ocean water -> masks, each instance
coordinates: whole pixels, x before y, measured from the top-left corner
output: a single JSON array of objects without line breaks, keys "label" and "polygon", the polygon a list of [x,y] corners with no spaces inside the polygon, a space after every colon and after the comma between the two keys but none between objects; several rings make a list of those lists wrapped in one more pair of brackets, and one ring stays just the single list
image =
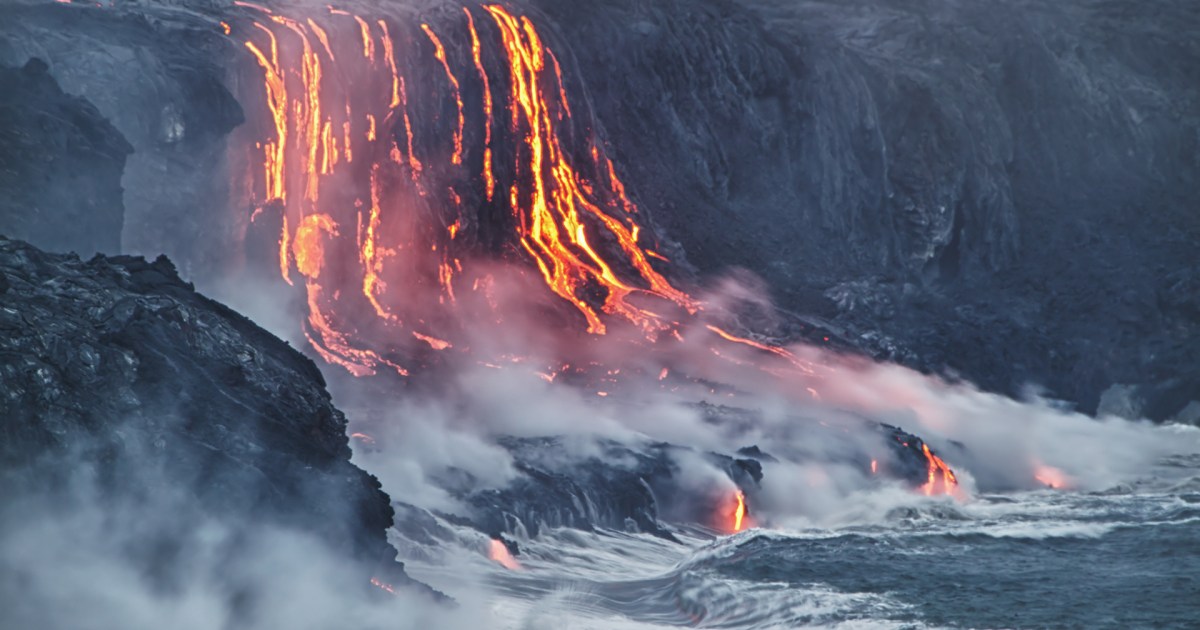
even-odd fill
[{"label": "ocean water", "polygon": [[[879,502],[868,496],[848,499],[887,506],[875,513],[865,510],[859,521],[819,527],[796,523],[720,536],[700,530],[683,531],[679,543],[627,532],[556,530],[522,543],[519,571],[503,569],[465,544],[458,560],[408,558],[411,573],[458,598],[483,602],[500,628],[803,628],[1200,628],[1200,456],[1167,461],[1150,478],[1091,493],[1049,490],[952,498],[906,495]],[[463,573],[483,571],[482,582],[465,587]]]}]

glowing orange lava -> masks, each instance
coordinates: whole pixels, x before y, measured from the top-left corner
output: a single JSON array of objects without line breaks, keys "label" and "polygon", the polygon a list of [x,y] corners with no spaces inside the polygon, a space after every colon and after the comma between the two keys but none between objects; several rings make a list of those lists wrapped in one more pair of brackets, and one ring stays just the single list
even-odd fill
[{"label": "glowing orange lava", "polygon": [[463,151],[463,133],[465,125],[464,107],[460,92],[460,85],[449,65],[444,47],[441,41],[428,24],[421,24],[422,29],[435,47],[435,57],[442,65],[451,87],[452,95],[457,105],[457,130],[453,135],[454,151],[450,162],[455,165],[461,164]]},{"label": "glowing orange lava", "polygon": [[464,7],[463,11],[467,17],[468,27],[472,42],[472,58],[482,84],[484,124],[485,131],[483,155],[483,175],[485,183],[487,200],[491,201],[494,197],[495,183],[492,167],[492,128],[493,104],[489,79],[483,63],[481,54],[482,48],[472,14],[468,8]]},{"label": "glowing orange lava", "polygon": [[[620,316],[650,331],[667,329],[670,323],[653,313],[633,305],[627,298],[636,291],[667,299],[694,313],[699,305],[652,268],[633,236],[633,230],[606,212],[586,194],[580,177],[562,149],[554,117],[555,102],[544,89],[547,52],[537,31],[527,17],[516,18],[498,4],[485,7],[499,28],[508,58],[511,79],[509,101],[515,128],[523,127],[528,157],[528,182],[515,182],[509,191],[522,245],[535,261],[550,289],[573,305],[585,316],[589,333],[604,334],[607,330],[596,309],[580,296],[588,283],[595,283],[607,290],[603,312]],[[617,277],[608,261],[595,250],[588,230],[598,222],[617,243],[645,286],[638,288]]]},{"label": "glowing orange lava", "polygon": [[796,367],[807,373],[813,373],[811,366],[789,351],[783,348],[761,343],[750,339],[737,336],[715,326],[706,324],[706,328],[720,337],[728,341],[744,345],[774,354],[784,359]]},{"label": "glowing orange lava", "polygon": [[1044,464],[1038,464],[1035,468],[1034,478],[1044,486],[1053,489],[1060,490],[1070,488],[1072,484],[1069,477],[1061,470]]},{"label": "glowing orange lava", "polygon": [[[341,237],[354,238],[360,270],[359,291],[377,317],[395,326],[403,323],[386,286],[401,267],[423,264],[401,251],[414,251],[413,235],[397,233],[390,216],[408,209],[395,197],[410,194],[395,184],[394,166],[407,166],[414,192],[425,198],[433,188],[418,156],[406,80],[400,63],[418,63],[403,56],[388,22],[330,8],[327,15],[292,19],[253,5],[269,19],[252,22],[257,35],[244,43],[263,71],[262,91],[274,133],[258,143],[262,151],[261,204],[278,204],[282,211],[278,261],[280,275],[291,284],[294,268],[308,282],[309,336],[320,356],[359,375],[373,374],[376,364],[396,365],[374,350],[360,347],[338,304],[345,301],[343,260],[330,257]],[[564,148],[559,124],[571,114],[561,66],[528,18],[512,14],[499,4],[483,7],[495,28],[485,37],[470,8],[463,8],[483,109],[482,186],[490,201],[496,188],[493,120],[496,96],[511,114],[517,145],[512,147],[508,207],[515,224],[515,241],[537,266],[548,289],[582,314],[588,333],[606,334],[609,316],[632,323],[652,338],[662,331],[679,336],[669,308],[651,308],[647,300],[660,300],[693,314],[701,306],[649,264],[656,255],[640,246],[641,228],[631,217],[636,211],[610,160],[594,145],[589,148],[595,174],[587,179]],[[455,128],[448,138],[452,165],[465,160],[466,107],[459,78],[443,40],[428,23],[420,25],[449,84],[457,115]],[[463,259],[435,241],[424,246],[439,255],[430,268],[442,293],[435,300],[448,308],[457,303],[454,283],[464,272]],[[342,187],[353,181],[367,189],[355,204],[366,207],[347,216],[345,202],[325,199],[322,181],[334,176]],[[495,53],[508,71],[507,81],[492,82],[484,62],[488,52]],[[346,37],[360,40],[362,56],[343,60],[334,54]],[[348,91],[344,76],[362,77],[363,85],[391,88]],[[339,265],[336,286],[316,284],[330,265]],[[447,232],[455,242],[463,224],[459,216]],[[447,349],[454,345],[439,334],[431,347]],[[458,207],[464,200],[450,186],[448,201]],[[427,332],[408,331],[410,337],[428,343]],[[366,170],[355,163],[360,154],[368,157]],[[396,121],[402,121],[403,139],[396,140]],[[352,233],[336,226],[357,224]]]},{"label": "glowing orange lava", "polygon": [[951,494],[956,490],[958,483],[954,473],[944,461],[930,450],[927,444],[922,444],[922,450],[927,462],[927,481],[922,487],[922,491],[927,495],[932,495],[939,492],[937,484],[940,480],[940,494]]},{"label": "glowing orange lava", "polygon": [[[571,108],[567,86],[570,57],[557,58],[530,19],[495,3],[439,15],[440,25],[406,25],[335,9],[296,18],[277,15],[258,5],[237,3],[260,12],[251,20],[234,24],[260,76],[248,111],[253,123],[255,217],[279,215],[278,274],[305,296],[305,336],[321,359],[362,377],[389,369],[396,374],[477,351],[465,333],[504,323],[500,288],[484,257],[533,263],[539,309],[544,297],[588,334],[603,335],[626,328],[637,347],[695,336],[721,358],[784,378],[804,378],[794,390],[821,398],[809,381],[818,368],[794,351],[738,334],[726,324],[695,326],[703,304],[667,279],[662,270],[671,262],[655,250],[653,234],[622,181],[600,135],[587,127],[591,112]],[[958,485],[949,466],[924,446],[928,469],[925,493],[951,492]],[[664,388],[691,379],[685,366],[666,361],[657,376]],[[448,87],[456,115],[451,128],[437,124]],[[731,522],[736,532],[750,523],[742,493]],[[493,366],[508,362],[508,356],[469,356],[473,364]],[[588,391],[613,394],[616,374],[604,377]],[[535,371],[550,382],[559,372],[543,364]],[[723,350],[735,346],[752,349],[740,356]],[[766,362],[744,357],[761,352]]]},{"label": "glowing orange lava", "polygon": [[736,493],[736,505],[733,517],[733,532],[738,532],[742,530],[745,518],[747,513],[744,494],[740,489]]},{"label": "glowing orange lava", "polygon": [[382,581],[376,578],[371,578],[370,583],[374,586],[390,594],[395,595],[396,591],[394,586],[388,583]]},{"label": "glowing orange lava", "polygon": [[498,563],[507,569],[512,570],[520,570],[521,566],[517,560],[513,557],[504,543],[497,539],[492,539],[489,544],[488,555],[490,559]]},{"label": "glowing orange lava", "polygon": [[325,237],[334,237],[338,235],[337,227],[330,216],[323,214],[314,214],[305,217],[297,229],[292,245],[292,249],[297,268],[303,275],[314,280],[320,277],[321,272],[325,264],[324,241]]}]

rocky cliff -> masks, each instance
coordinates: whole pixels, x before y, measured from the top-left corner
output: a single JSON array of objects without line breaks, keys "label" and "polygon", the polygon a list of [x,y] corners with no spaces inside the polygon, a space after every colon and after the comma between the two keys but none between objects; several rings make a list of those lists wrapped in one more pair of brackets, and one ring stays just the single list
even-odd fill
[{"label": "rocky cliff", "polygon": [[63,92],[42,60],[30,59],[20,68],[0,67],[0,192],[0,234],[36,242],[48,249],[90,255],[98,251],[119,252],[125,210],[120,182],[127,156],[133,150],[122,135],[86,100]]},{"label": "rocky cliff", "polygon": [[[1200,328],[1195,312],[1200,217],[1193,197],[1200,186],[1200,7],[1190,2],[1093,0],[1003,3],[913,0],[847,2],[752,0],[609,2],[538,2],[557,27],[605,128],[634,191],[701,271],[712,273],[736,264],[760,273],[784,307],[824,318],[862,349],[930,371],[959,374],[990,389],[1016,394],[1029,383],[1095,412],[1101,392],[1115,382],[1152,384],[1189,368],[1177,350],[1195,347]],[[1164,418],[1186,403],[1149,393],[1140,410]]]},{"label": "rocky cliff", "polygon": [[[1195,243],[1200,239],[1200,215],[1194,211],[1200,161],[1200,9],[1185,1],[1073,0],[1058,3],[921,0],[856,1],[700,0],[569,2],[533,0],[523,4],[563,60],[567,91],[595,118],[575,121],[605,142],[634,199],[681,248],[700,279],[739,266],[761,275],[782,307],[809,324],[802,329],[885,359],[973,381],[991,390],[1017,395],[1029,384],[1094,413],[1105,390],[1121,382],[1134,392],[1126,412],[1169,419],[1198,395],[1188,359],[1200,341]],[[262,75],[234,39],[223,37],[217,21],[246,13],[223,2],[119,3],[114,8],[51,4],[5,7],[0,29],[0,59],[14,65],[40,55],[69,91],[87,95],[137,149],[124,182],[131,191],[124,246],[135,251],[166,251],[199,283],[237,261],[249,208],[233,207],[216,218],[205,202],[212,198],[244,203],[233,191],[244,174],[228,157],[248,148],[228,145],[229,131],[244,115],[232,94]],[[456,6],[427,5],[396,9],[396,20],[462,20]],[[802,327],[783,327],[779,336],[799,336]]]},{"label": "rocky cliff", "polygon": [[[228,169],[226,135],[244,120],[242,109],[226,86],[225,69],[235,48],[233,42],[221,37],[216,20],[204,17],[188,7],[203,8],[204,2],[188,3],[112,4],[10,3],[0,9],[0,64],[21,65],[31,58],[41,59],[65,92],[87,99],[135,149],[118,178],[125,190],[123,224],[119,225],[122,246],[98,248],[105,253],[167,254],[188,278],[208,273],[227,255],[211,246],[228,238],[231,219],[213,211],[213,199],[226,200],[235,182]],[[53,244],[34,241],[45,248]]]},{"label": "rocky cliff", "polygon": [[[194,292],[164,257],[150,263],[139,257],[97,257],[85,262],[74,256],[48,254],[22,242],[0,239],[0,468],[0,490],[6,498],[0,509],[0,526],[30,522],[46,502],[70,506],[81,494],[97,498],[102,513],[133,504],[136,524],[146,529],[130,562],[151,577],[184,569],[179,555],[205,537],[198,524],[213,520],[236,533],[224,552],[234,558],[251,552],[255,531],[292,531],[310,538],[357,569],[356,586],[366,589],[372,577],[394,585],[409,583],[385,536],[394,513],[376,478],[351,464],[345,417],[332,404],[319,371],[309,359],[233,311]],[[120,540],[130,532],[106,529],[94,533],[104,540]]]}]

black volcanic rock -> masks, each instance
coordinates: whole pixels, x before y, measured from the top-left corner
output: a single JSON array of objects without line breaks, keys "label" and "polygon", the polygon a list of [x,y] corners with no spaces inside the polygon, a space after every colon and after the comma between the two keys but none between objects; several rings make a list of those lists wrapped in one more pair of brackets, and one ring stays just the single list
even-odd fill
[{"label": "black volcanic rock", "polygon": [[[1200,338],[1200,320],[1190,305],[1200,225],[1195,199],[1200,173],[1200,4],[1188,1],[1086,0],[996,3],[979,0],[695,0],[574,2],[538,1],[571,52],[570,74],[586,87],[628,185],[702,273],[740,265],[762,275],[783,307],[832,320],[851,343],[879,358],[900,361],[924,370],[958,374],[991,390],[1017,395],[1030,382],[1091,412],[1104,389],[1117,382],[1162,389],[1145,379],[1181,365],[1159,357]],[[1160,419],[1179,408],[1179,396],[1146,405]]]},{"label": "black volcanic rock", "polygon": [[[674,541],[673,527],[716,527],[731,498],[713,478],[698,479],[684,470],[684,460],[703,461],[744,493],[752,511],[765,476],[772,474],[768,466],[781,460],[755,446],[738,449],[735,456],[700,451],[663,442],[623,443],[601,438],[588,439],[557,437],[518,438],[504,437],[497,441],[512,457],[517,476],[500,487],[488,487],[488,482],[454,468],[436,476],[433,481],[467,506],[462,515],[438,514],[447,521],[472,528],[510,544],[506,536],[538,536],[545,528],[608,529],[642,532]],[[924,440],[895,426],[864,420],[827,427],[797,417],[797,423],[808,426],[803,438],[812,448],[795,450],[786,458],[793,463],[850,465],[868,473],[874,456],[884,461],[879,479],[898,480],[915,489],[928,482],[928,462],[923,452]],[[398,504],[403,513],[397,520],[397,529],[412,541],[424,544],[446,536],[427,513],[410,505]],[[753,410],[700,404],[706,422],[738,424],[762,418]],[[852,439],[847,429],[858,428]]]},{"label": "black volcanic rock", "polygon": [[213,9],[213,2],[90,3],[6,3],[0,7],[0,64],[22,65],[31,57],[41,58],[64,90],[87,99],[135,148],[123,172],[125,218],[120,250],[106,247],[104,253],[167,254],[188,278],[220,270],[237,257],[219,248],[246,227],[236,221],[249,215],[215,212],[239,185],[231,173],[246,172],[231,164],[226,145],[228,133],[244,120],[242,108],[225,85],[231,80],[223,66],[241,45],[224,35],[215,19],[201,16],[195,9]]},{"label": "black volcanic rock", "polygon": [[[708,275],[737,265],[758,273],[796,324],[774,337],[806,337],[948,376],[961,376],[989,390],[1020,395],[1030,383],[1093,413],[1103,392],[1117,382],[1138,388],[1147,414],[1165,419],[1196,398],[1185,352],[1200,340],[1194,285],[1200,214],[1194,211],[1200,158],[1200,4],[1187,0],[1022,0],[1001,5],[983,0],[605,0],[597,1],[527,0],[511,8],[529,13],[564,65],[564,81],[576,110],[568,137],[593,136],[609,149],[619,176],[668,240],[668,257]],[[216,21],[240,25],[252,12],[209,0],[106,5],[0,5],[0,63],[19,64],[38,55],[67,90],[88,97],[136,147],[125,182],[129,190],[125,246],[136,251],[168,251],[188,276],[207,283],[241,261],[249,211],[245,178],[252,140],[270,132],[259,114],[230,135],[245,111],[266,111],[263,102],[236,103],[232,95],[262,76],[240,45],[243,32],[226,37]],[[459,12],[438,9],[421,14],[436,24],[445,21],[449,49],[464,45]],[[423,139],[445,121],[428,111],[415,119]],[[230,200],[227,212],[213,212],[211,200]],[[413,12],[396,8],[393,18],[410,20]]]},{"label": "black volcanic rock", "polygon": [[20,68],[0,67],[0,234],[30,241],[45,249],[90,255],[99,251],[114,253],[119,252],[124,210],[120,183],[127,156],[133,150],[123,137],[87,100],[64,93],[41,60],[34,58]]},{"label": "black volcanic rock", "polygon": [[[51,498],[70,489],[74,476],[88,470],[105,504],[115,504],[171,489],[200,515],[252,528],[270,525],[312,534],[349,562],[361,563],[363,586],[372,576],[393,584],[409,583],[385,536],[394,514],[376,478],[351,464],[345,417],[332,404],[319,371],[309,359],[233,311],[192,291],[164,256],[151,263],[139,257],[96,257],[86,263],[74,256],[48,254],[18,241],[0,239],[0,480],[0,494],[15,501],[0,507],[0,517],[13,518],[19,495]],[[147,520],[164,517],[147,512]]]}]

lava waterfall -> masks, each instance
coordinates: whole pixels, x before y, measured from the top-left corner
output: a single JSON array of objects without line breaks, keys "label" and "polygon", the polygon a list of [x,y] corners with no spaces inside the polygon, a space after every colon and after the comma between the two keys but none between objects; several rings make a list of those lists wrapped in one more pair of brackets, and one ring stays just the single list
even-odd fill
[{"label": "lava waterfall", "polygon": [[[303,284],[307,297],[306,333],[318,354],[360,376],[385,368],[405,375],[430,352],[466,351],[470,341],[463,328],[480,330],[502,326],[493,266],[479,263],[496,258],[536,266],[544,292],[572,308],[557,318],[594,335],[604,335],[614,323],[638,328],[650,341],[679,332],[679,319],[700,309],[698,301],[676,286],[652,229],[629,198],[589,111],[572,108],[562,65],[531,20],[497,5],[468,8],[435,26],[408,24],[331,9],[314,16],[287,17],[241,2],[255,16],[231,24],[231,36],[240,37],[262,71],[261,94],[245,100],[263,105],[245,140],[259,149],[249,192],[254,206],[246,246],[265,247],[263,232],[277,232],[277,266],[283,282]],[[250,259],[267,260],[265,251]]]}]

